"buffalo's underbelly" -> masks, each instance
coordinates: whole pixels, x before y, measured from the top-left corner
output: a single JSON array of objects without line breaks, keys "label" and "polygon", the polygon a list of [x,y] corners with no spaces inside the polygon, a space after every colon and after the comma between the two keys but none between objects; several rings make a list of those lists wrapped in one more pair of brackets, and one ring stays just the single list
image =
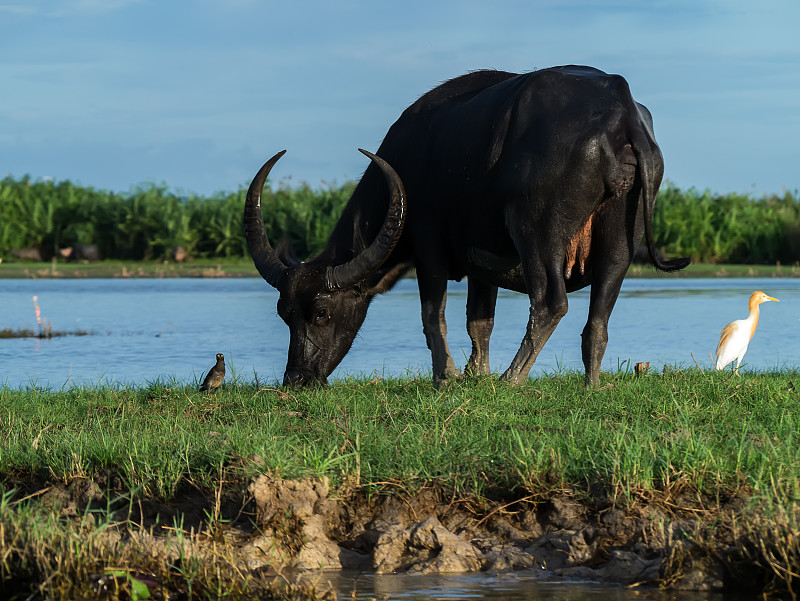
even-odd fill
[{"label": "buffalo's underbelly", "polygon": [[[471,276],[491,285],[523,293],[527,293],[520,257],[512,240],[505,230],[494,223],[495,215],[486,213],[484,220],[476,219],[472,212],[470,221],[448,232],[451,273],[451,279],[460,279],[466,276]],[[591,252],[593,219],[590,217],[582,228],[576,232],[564,253],[561,275],[564,279],[566,290],[571,292],[590,285],[592,256]]]},{"label": "buffalo's underbelly", "polygon": [[[521,263],[518,255],[499,254],[483,248],[471,247],[466,250],[466,260],[462,270],[458,273],[456,279],[466,276],[474,277],[486,283],[502,288],[524,293],[528,292],[524,279]],[[591,269],[588,265],[586,269],[572,271],[571,276],[564,281],[567,292],[579,290],[591,284]]]},{"label": "buffalo's underbelly", "polygon": [[519,256],[515,254],[511,255],[498,254],[482,248],[471,247],[466,250],[466,274],[477,278],[487,283],[503,288],[527,293]]}]

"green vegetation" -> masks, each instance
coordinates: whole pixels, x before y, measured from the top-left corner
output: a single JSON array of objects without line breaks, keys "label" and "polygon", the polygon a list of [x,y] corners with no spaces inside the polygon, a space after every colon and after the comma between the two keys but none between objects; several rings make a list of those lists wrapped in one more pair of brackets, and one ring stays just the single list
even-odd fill
[{"label": "green vegetation", "polygon": [[[208,259],[197,259],[183,263],[164,261],[129,261],[107,260],[90,263],[57,261],[53,262],[7,261],[0,263],[0,278],[151,278],[196,277],[210,278],[221,277],[259,277],[252,260],[248,258]],[[663,278],[724,277],[800,277],[800,264],[744,265],[698,263],[694,262],[684,270],[667,274],[658,272],[650,265],[633,264],[627,274],[628,278],[659,276]]]},{"label": "green vegetation", "polygon": [[797,192],[758,198],[739,194],[715,195],[707,190],[702,192],[695,189],[683,191],[669,184],[659,190],[653,220],[656,245],[672,255],[687,256],[701,263],[763,264],[796,264],[800,259],[800,197]]},{"label": "green vegetation", "polygon": [[[70,182],[34,181],[27,177],[17,180],[8,177],[0,181],[0,256],[8,257],[12,248],[38,248],[46,261],[57,255],[60,248],[80,244],[97,244],[101,258],[124,260],[168,259],[174,246],[182,246],[191,257],[209,258],[244,257],[247,253],[243,229],[244,188],[232,194],[220,193],[211,197],[181,196],[161,186],[150,185],[136,188],[124,195],[75,185]],[[355,185],[349,183],[342,186],[313,190],[308,185],[292,188],[266,186],[263,201],[269,208],[264,217],[266,225],[276,240],[289,239],[298,255],[305,256],[320,250]]]},{"label": "green vegetation", "polygon": [[[800,491],[800,420],[796,412],[798,372],[734,375],[729,372],[667,369],[664,373],[635,376],[622,372],[604,377],[600,388],[586,391],[580,373],[530,379],[523,387],[512,387],[493,378],[458,382],[436,391],[428,380],[350,379],[325,389],[281,390],[250,384],[233,384],[208,397],[183,384],[154,383],[142,388],[77,388],[54,392],[0,389],[0,490],[6,490],[0,510],[0,581],[41,582],[42,574],[53,574],[43,586],[57,589],[79,573],[142,569],[141,558],[113,556],[92,547],[92,536],[74,534],[87,527],[42,518],[35,487],[87,478],[130,498],[171,502],[198,490],[213,498],[214,491],[268,472],[284,478],[329,477],[333,485],[384,494],[436,486],[481,508],[492,499],[544,499],[561,490],[601,505],[632,508],[646,503],[708,517],[708,532],[694,534],[712,541],[723,530],[732,536],[737,547],[724,552],[777,588],[791,589],[793,568],[800,564],[797,532]],[[227,573],[196,578],[197,587],[243,587],[242,575]],[[44,563],[52,553],[77,554],[77,559]],[[737,508],[733,521],[721,519],[722,506]],[[92,518],[94,526],[108,524],[100,513]],[[83,598],[71,587],[72,598]],[[179,578],[174,570],[166,578]]]},{"label": "green vegetation", "polygon": [[58,260],[49,262],[7,261],[0,263],[0,278],[137,278],[202,277],[206,278],[225,277],[258,277],[258,273],[255,269],[252,260],[248,258],[214,259],[197,259],[182,263],[163,261],[131,261],[105,260],[92,263],[75,262],[67,263]]},{"label": "green vegetation", "polygon": [[[87,510],[80,515],[63,517],[57,509],[36,500],[14,500],[14,490],[0,495],[0,597],[6,601],[29,600],[91,601],[101,599],[140,601],[148,599],[201,600],[334,601],[333,595],[307,584],[298,584],[273,576],[268,578],[244,574],[234,566],[234,562],[221,544],[211,558],[202,558],[187,553],[179,556],[175,563],[166,562],[150,549],[137,545],[121,545],[120,541],[126,530],[134,536],[148,536],[148,530],[112,520],[110,510]],[[177,522],[172,528],[182,549],[198,542],[200,535],[184,531]]]},{"label": "green vegetation", "polygon": [[[242,221],[245,190],[206,197],[179,195],[162,186],[140,186],[123,195],[75,185],[70,182],[34,181],[27,177],[17,180],[8,177],[0,181],[0,257],[8,258],[11,248],[38,248],[46,261],[57,254],[59,248],[81,244],[97,244],[102,258],[132,261],[169,259],[172,247],[181,245],[191,257],[210,259],[247,257]],[[797,192],[759,198],[739,194],[719,195],[693,189],[681,190],[669,183],[660,190],[653,219],[657,245],[673,256],[688,256],[697,262],[710,263],[793,265],[800,257],[800,196]],[[264,191],[265,224],[274,241],[289,240],[298,256],[305,259],[321,249],[356,184],[350,183],[315,190],[306,185],[294,187],[268,185]]]}]

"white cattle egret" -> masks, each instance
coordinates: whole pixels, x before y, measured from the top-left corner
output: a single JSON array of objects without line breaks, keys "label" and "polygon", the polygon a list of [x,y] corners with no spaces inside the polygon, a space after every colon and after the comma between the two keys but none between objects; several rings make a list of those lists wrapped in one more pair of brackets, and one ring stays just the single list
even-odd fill
[{"label": "white cattle egret", "polygon": [[759,305],[767,301],[778,301],[778,299],[771,297],[760,291],[754,291],[748,302],[749,314],[747,318],[731,322],[721,331],[721,335],[716,352],[716,369],[721,370],[736,359],[736,372],[747,350],[749,343],[755,332],[759,317]]}]

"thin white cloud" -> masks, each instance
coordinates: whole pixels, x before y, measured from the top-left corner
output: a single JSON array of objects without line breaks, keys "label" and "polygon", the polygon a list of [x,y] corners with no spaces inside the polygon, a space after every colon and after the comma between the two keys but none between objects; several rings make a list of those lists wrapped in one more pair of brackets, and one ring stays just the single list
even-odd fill
[{"label": "thin white cloud", "polygon": [[0,13],[10,14],[20,16],[30,16],[38,13],[37,8],[27,4],[0,4]]},{"label": "thin white cloud", "polygon": [[6,4],[0,5],[0,11],[26,17],[41,16],[52,18],[106,14],[115,12],[145,1],[146,0],[49,0],[44,2],[40,2],[36,5],[28,4]]}]

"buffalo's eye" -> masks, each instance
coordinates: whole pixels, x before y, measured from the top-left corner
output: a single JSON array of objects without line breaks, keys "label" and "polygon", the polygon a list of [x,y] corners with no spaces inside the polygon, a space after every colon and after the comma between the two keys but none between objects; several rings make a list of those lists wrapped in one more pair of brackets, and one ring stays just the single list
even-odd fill
[{"label": "buffalo's eye", "polygon": [[321,308],[316,311],[315,318],[316,323],[320,323],[329,319],[329,311],[325,308]]}]

